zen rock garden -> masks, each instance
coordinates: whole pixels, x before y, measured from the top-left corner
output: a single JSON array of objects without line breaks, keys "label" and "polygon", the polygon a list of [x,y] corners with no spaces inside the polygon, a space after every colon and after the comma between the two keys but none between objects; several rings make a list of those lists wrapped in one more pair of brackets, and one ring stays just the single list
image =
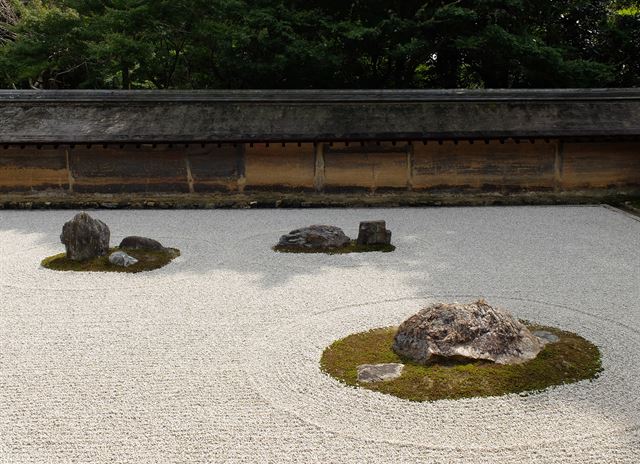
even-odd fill
[{"label": "zen rock garden", "polygon": [[459,398],[539,391],[551,386],[595,378],[601,371],[600,354],[597,347],[577,335],[550,327],[544,327],[518,321],[508,311],[489,305],[484,299],[470,304],[450,303],[438,303],[428,306],[406,320],[396,328],[383,328],[349,336],[338,341],[324,351],[321,362],[323,370],[343,382],[417,401]]},{"label": "zen rock garden", "polygon": [[131,236],[125,237],[120,243],[118,247],[110,248],[110,228],[103,222],[93,218],[83,211],[64,224],[60,238],[66,249],[65,253],[46,258],[42,262],[43,267],[56,270],[119,272],[126,272],[133,273],[161,268],[181,254],[178,249],[164,247],[159,241],[147,237]]},{"label": "zen rock garden", "polygon": [[294,230],[282,236],[277,245],[273,247],[275,251],[297,253],[318,253],[337,254],[357,252],[369,252],[374,251],[389,252],[396,249],[391,243],[391,231],[387,229],[385,221],[378,221],[365,221],[360,223],[358,236],[356,240],[349,238],[340,227],[328,225],[314,225]]},{"label": "zen rock garden", "polygon": [[[640,423],[638,407],[640,338],[634,330],[639,319],[634,276],[640,254],[616,254],[620,244],[638,240],[638,221],[604,207],[276,210],[85,211],[60,210],[24,212],[2,211],[0,282],[9,303],[1,305],[0,394],[7,414],[0,414],[0,435],[4,434],[10,462],[46,462],[49,455],[67,462],[84,462],[96,455],[139,462],[142,455],[154,461],[233,462],[255,459],[254,446],[262,460],[277,462],[496,462],[514,464],[546,460],[540,449],[554,462],[635,462],[638,450],[634,427]],[[319,249],[323,253],[353,245],[384,242],[399,248],[392,253],[340,254],[280,254],[271,249],[284,234],[288,246]],[[123,429],[135,431],[130,453],[123,456],[120,436]],[[169,260],[176,245],[183,254],[164,268],[146,272],[157,259]],[[177,436],[180,448],[161,448]],[[371,227],[366,218],[387,220]],[[31,442],[31,455],[21,452]]]},{"label": "zen rock garden", "polygon": [[[323,352],[321,368],[330,375],[347,384],[391,394],[403,398],[420,401],[497,395],[538,391],[556,385],[594,378],[601,372],[600,353],[596,347],[578,335],[517,320],[507,311],[480,300],[469,304],[451,303],[436,303],[424,308],[401,323],[398,327],[382,328],[351,335],[334,343]],[[178,250],[165,247],[152,237],[126,236],[117,247],[110,247],[110,229],[105,223],[82,212],[64,224],[60,238],[66,249],[65,253],[47,258],[41,263],[44,267],[56,270],[135,272],[156,269],[165,265],[180,254]],[[330,254],[375,251],[394,251],[385,221],[361,221],[355,241],[347,236],[341,228],[329,225],[314,225],[294,230],[282,236],[274,249],[281,252],[326,253]]]}]

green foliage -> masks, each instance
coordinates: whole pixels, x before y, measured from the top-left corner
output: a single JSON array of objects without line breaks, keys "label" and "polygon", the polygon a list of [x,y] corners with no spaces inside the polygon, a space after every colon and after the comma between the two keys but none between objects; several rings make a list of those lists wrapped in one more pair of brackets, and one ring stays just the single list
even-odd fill
[{"label": "green foliage", "polygon": [[616,68],[616,85],[631,87],[640,86],[640,1],[625,1],[616,3],[615,8],[609,18],[606,31],[607,37],[607,60]]},{"label": "green foliage", "polygon": [[325,88],[583,87],[636,86],[640,79],[640,8],[637,1],[591,0],[454,0],[423,1],[357,0],[75,0],[0,0],[0,86],[22,88]]}]

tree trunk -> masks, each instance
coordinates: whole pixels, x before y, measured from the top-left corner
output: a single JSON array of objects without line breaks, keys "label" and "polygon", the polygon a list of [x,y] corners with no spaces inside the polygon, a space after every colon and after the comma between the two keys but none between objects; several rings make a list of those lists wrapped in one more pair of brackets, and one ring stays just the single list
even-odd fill
[{"label": "tree trunk", "polygon": [[437,52],[436,65],[435,65],[437,80],[437,85],[442,88],[451,89],[458,87],[458,72],[459,62],[457,50],[451,47],[445,46]]},{"label": "tree trunk", "polygon": [[122,88],[126,90],[130,89],[131,88],[130,75],[129,67],[125,65],[123,65],[122,70]]}]

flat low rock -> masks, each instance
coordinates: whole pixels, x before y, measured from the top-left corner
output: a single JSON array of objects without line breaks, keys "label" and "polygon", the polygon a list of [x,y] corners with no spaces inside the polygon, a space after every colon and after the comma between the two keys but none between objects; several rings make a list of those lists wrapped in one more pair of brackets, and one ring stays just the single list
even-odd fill
[{"label": "flat low rock", "polygon": [[135,258],[122,251],[117,251],[112,253],[109,257],[109,262],[115,265],[124,267],[128,267],[138,262],[139,261]]},{"label": "flat low rock", "polygon": [[291,248],[310,248],[314,249],[331,248],[337,248],[345,246],[350,243],[350,238],[346,236],[341,228],[328,225],[312,225],[310,226],[294,230],[287,234],[282,236],[279,241],[277,246]]},{"label": "flat low rock", "polygon": [[162,244],[156,240],[150,238],[138,236],[128,236],[123,239],[120,243],[119,248],[139,249],[150,250],[157,250],[159,251],[164,249]]},{"label": "flat low rock", "polygon": [[472,304],[446,303],[437,303],[425,308],[402,323],[394,339],[393,349],[396,354],[406,357],[417,363],[427,364],[437,358],[448,358],[454,360],[486,360],[501,364],[519,364],[535,358],[543,347],[543,343],[509,313],[504,310],[493,307],[481,300]]},{"label": "flat low rock", "polygon": [[110,231],[107,225],[101,221],[93,218],[88,214],[83,212],[78,214],[71,220],[64,224],[60,238],[61,242],[65,245],[67,258],[76,261],[85,261],[97,257],[106,255],[109,249]]},{"label": "flat low rock", "polygon": [[357,381],[367,383],[392,380],[401,376],[404,368],[404,364],[398,363],[386,363],[382,364],[365,364],[357,366]]},{"label": "flat low rock", "polygon": [[378,221],[364,221],[359,224],[359,232],[357,240],[358,245],[389,245],[391,242],[391,231],[386,229],[386,223],[383,219]]},{"label": "flat low rock", "polygon": [[548,331],[542,330],[538,330],[533,332],[533,335],[537,337],[543,345],[545,345],[551,343],[555,343],[559,341],[560,339],[558,336]]}]

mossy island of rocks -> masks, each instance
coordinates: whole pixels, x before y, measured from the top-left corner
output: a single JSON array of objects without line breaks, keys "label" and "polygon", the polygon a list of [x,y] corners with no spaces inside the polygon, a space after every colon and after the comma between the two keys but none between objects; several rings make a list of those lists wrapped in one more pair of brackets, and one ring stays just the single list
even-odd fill
[{"label": "mossy island of rocks", "polygon": [[365,221],[360,223],[359,228],[358,238],[353,240],[347,236],[341,228],[329,225],[313,225],[293,230],[281,237],[277,245],[273,247],[274,251],[289,253],[314,253],[337,254],[368,252],[391,252],[395,250],[395,246],[391,244],[391,231],[387,229],[385,221]]},{"label": "mossy island of rocks", "polygon": [[137,236],[129,236],[124,238],[117,247],[110,247],[110,228],[103,222],[93,218],[83,211],[64,224],[60,239],[65,246],[66,252],[45,258],[40,264],[47,269],[62,271],[115,272],[134,273],[153,270],[164,266],[180,255],[179,249],[165,247],[158,241],[150,238]]},{"label": "mossy island of rocks", "polygon": [[596,378],[602,370],[599,350],[595,345],[576,334],[558,329],[516,320],[509,312],[492,306],[481,300],[471,304],[439,303],[428,306],[402,323],[399,327],[387,327],[350,335],[335,342],[324,351],[321,360],[321,367],[325,372],[344,383],[416,401],[496,396],[512,393],[527,394],[544,390],[550,387]]}]

